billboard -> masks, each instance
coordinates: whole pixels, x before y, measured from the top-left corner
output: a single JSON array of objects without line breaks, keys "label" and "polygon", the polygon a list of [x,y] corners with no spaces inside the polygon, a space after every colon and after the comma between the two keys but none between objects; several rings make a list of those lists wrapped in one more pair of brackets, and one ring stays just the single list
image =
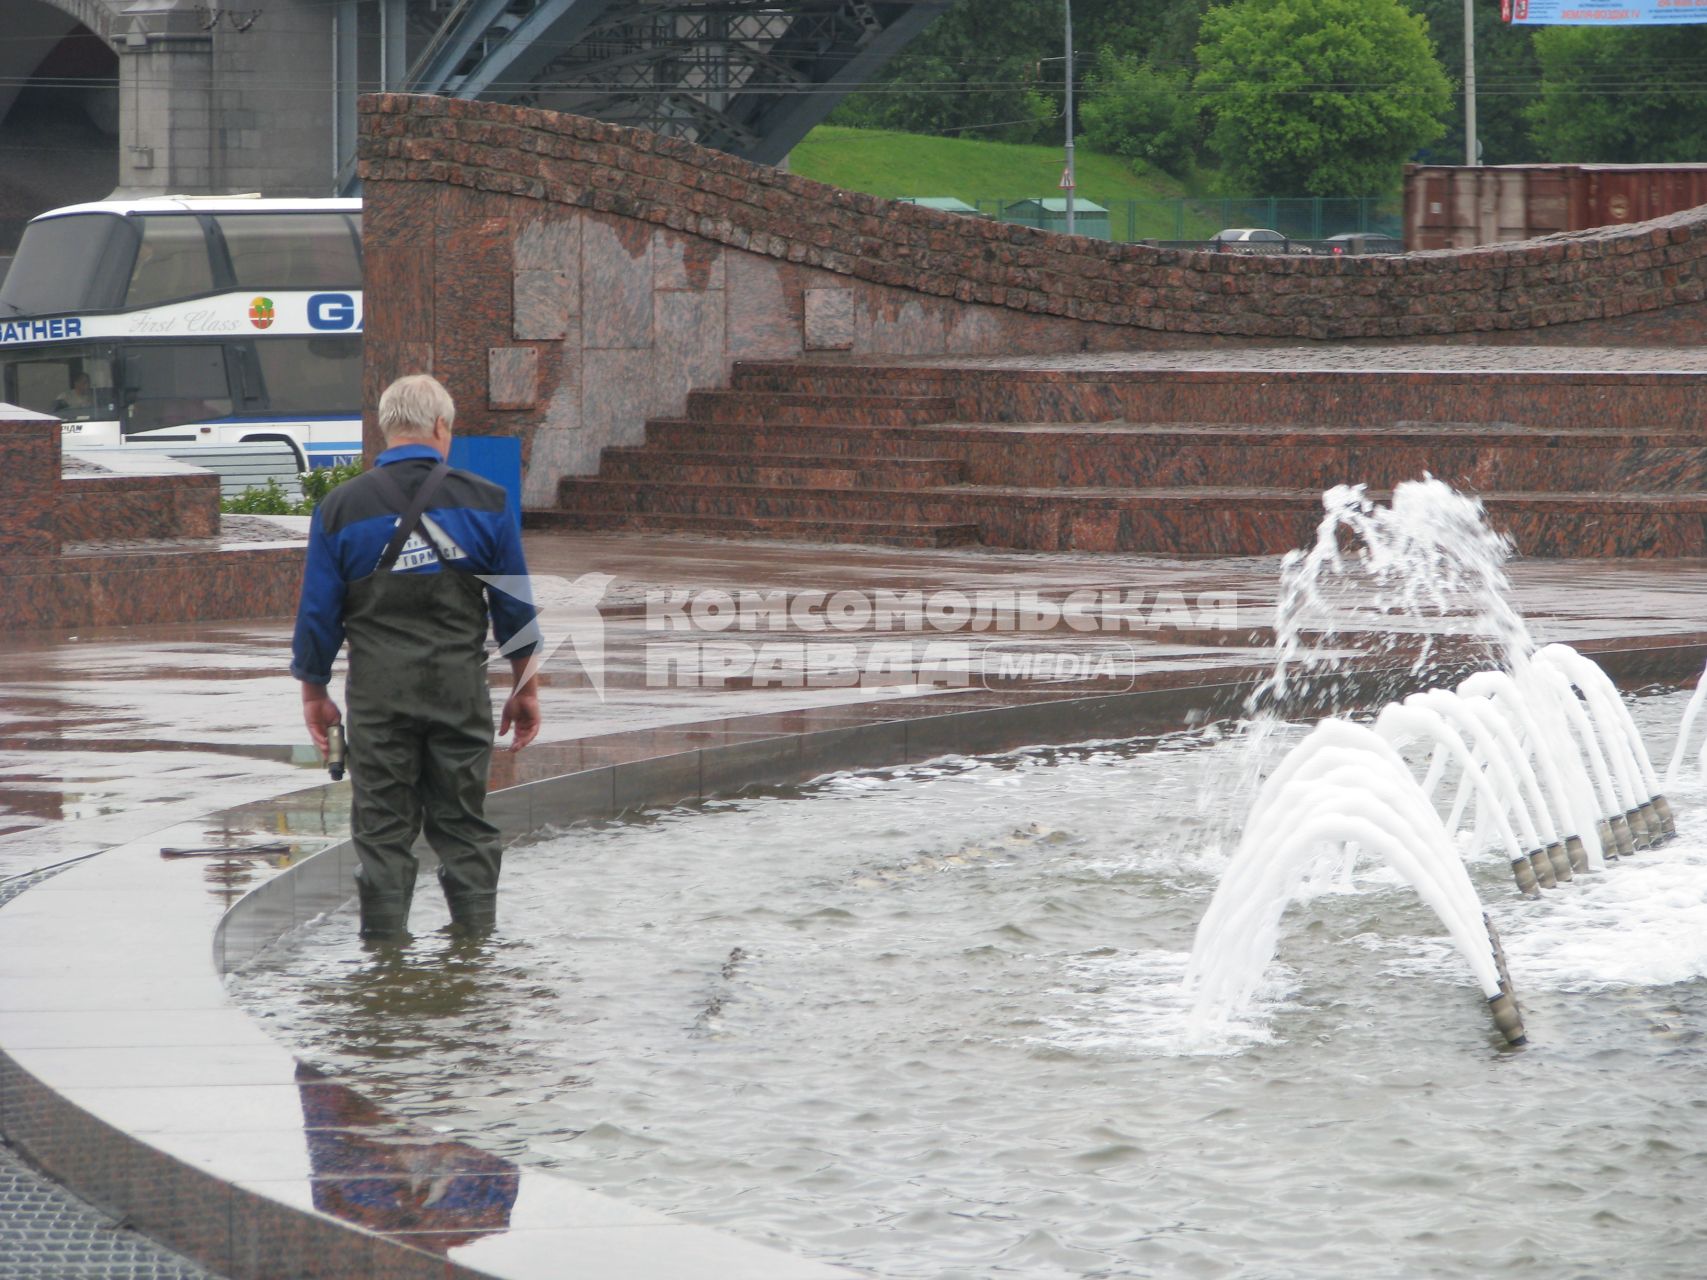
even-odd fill
[{"label": "billboard", "polygon": [[1501,17],[1507,23],[1536,25],[1626,26],[1707,23],[1707,0],[1501,0]]}]

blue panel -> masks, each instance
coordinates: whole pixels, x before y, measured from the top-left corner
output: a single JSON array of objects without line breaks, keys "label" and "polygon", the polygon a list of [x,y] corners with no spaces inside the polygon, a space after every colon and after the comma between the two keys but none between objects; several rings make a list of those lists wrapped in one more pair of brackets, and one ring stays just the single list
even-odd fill
[{"label": "blue panel", "polygon": [[1621,26],[1707,23],[1707,0],[1502,0],[1502,16],[1509,22],[1522,25],[1576,25]]},{"label": "blue panel", "polygon": [[519,529],[521,525],[521,440],[512,436],[476,436],[454,435],[448,460],[451,465],[473,473],[502,486],[509,496],[509,509]]}]

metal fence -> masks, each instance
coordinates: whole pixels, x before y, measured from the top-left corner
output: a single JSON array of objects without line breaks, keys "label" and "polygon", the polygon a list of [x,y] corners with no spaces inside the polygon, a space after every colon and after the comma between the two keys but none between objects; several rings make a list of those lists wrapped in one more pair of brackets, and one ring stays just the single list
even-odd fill
[{"label": "metal fence", "polygon": [[[1400,197],[1247,197],[1103,200],[1088,192],[1082,198],[1106,211],[1107,236],[1116,240],[1203,240],[1225,228],[1260,227],[1275,230],[1294,240],[1319,241],[1338,234],[1359,233],[1403,238],[1403,209]],[[1054,230],[1064,230],[1064,218],[1046,210],[1038,197],[1016,197],[1009,199],[986,198],[975,201],[979,214],[999,220]],[[1100,226],[1103,214],[1094,218]]]}]

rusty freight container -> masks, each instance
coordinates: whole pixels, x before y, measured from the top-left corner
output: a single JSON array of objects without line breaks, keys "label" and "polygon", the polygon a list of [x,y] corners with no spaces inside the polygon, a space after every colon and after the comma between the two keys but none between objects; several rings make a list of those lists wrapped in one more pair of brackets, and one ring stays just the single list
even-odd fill
[{"label": "rusty freight container", "polygon": [[1707,164],[1603,165],[1538,164],[1486,166],[1406,166],[1404,230],[1407,250],[1458,248],[1520,240],[1548,234],[1639,221],[1707,204]]}]

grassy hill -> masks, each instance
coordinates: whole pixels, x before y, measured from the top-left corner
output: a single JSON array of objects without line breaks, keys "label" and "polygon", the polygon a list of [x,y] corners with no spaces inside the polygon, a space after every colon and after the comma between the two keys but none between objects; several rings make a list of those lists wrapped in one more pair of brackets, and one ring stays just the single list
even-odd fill
[{"label": "grassy hill", "polygon": [[[1065,156],[1060,146],[1026,145],[819,125],[793,150],[789,166],[793,173],[841,187],[884,197],[955,197],[993,212],[997,203],[1032,197],[1058,197]],[[1076,152],[1077,196],[1110,208],[1115,237],[1125,238],[1127,201],[1138,201],[1138,236],[1169,238],[1175,233],[1174,206],[1186,193],[1183,183],[1165,175],[1137,176],[1123,158],[1089,152],[1081,146]],[[1216,229],[1214,217],[1188,212],[1185,236],[1208,235]]]}]

